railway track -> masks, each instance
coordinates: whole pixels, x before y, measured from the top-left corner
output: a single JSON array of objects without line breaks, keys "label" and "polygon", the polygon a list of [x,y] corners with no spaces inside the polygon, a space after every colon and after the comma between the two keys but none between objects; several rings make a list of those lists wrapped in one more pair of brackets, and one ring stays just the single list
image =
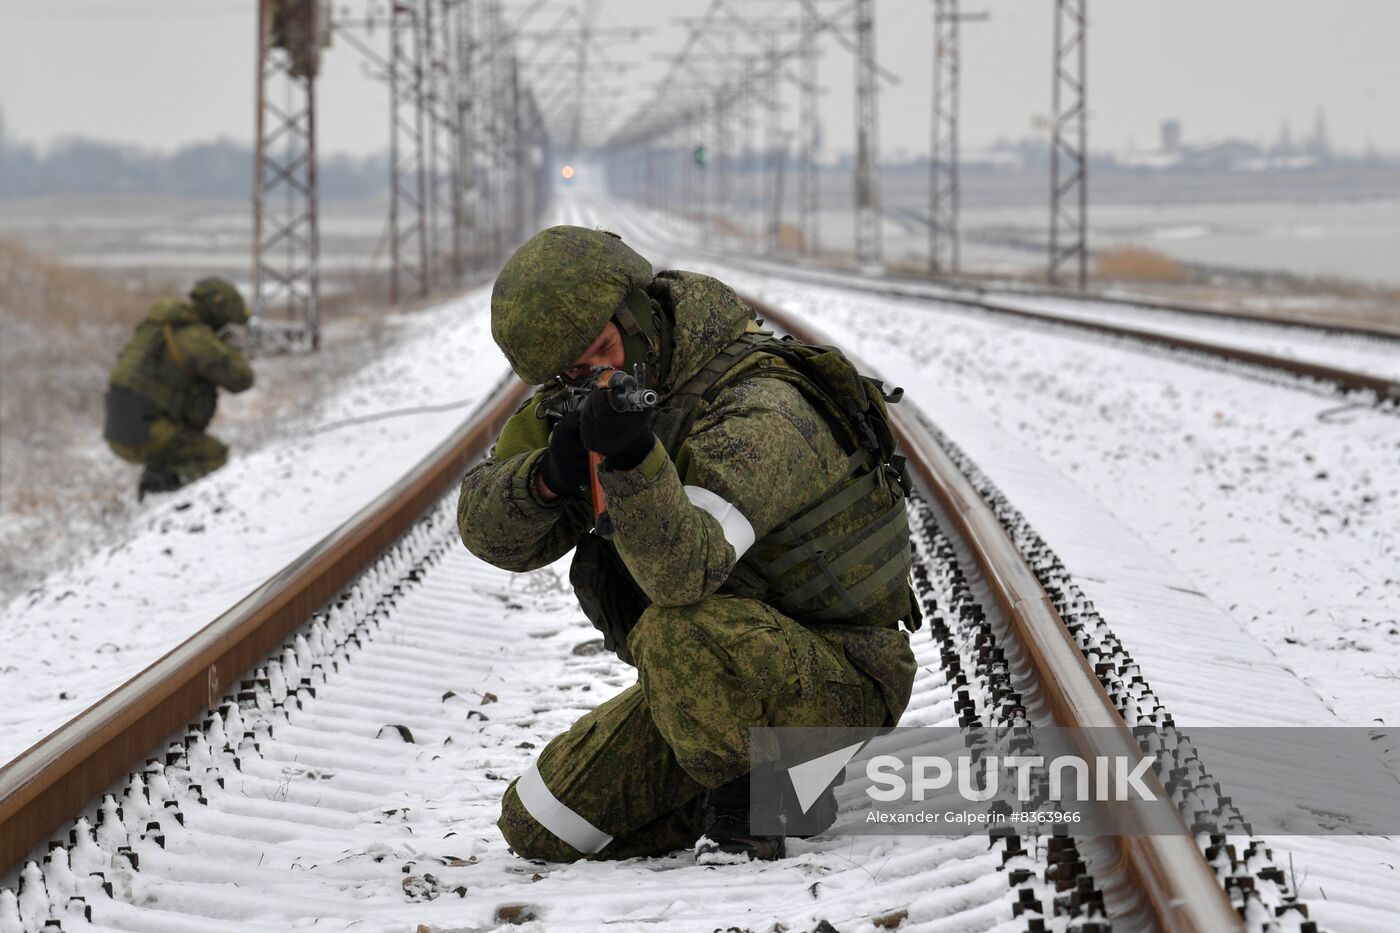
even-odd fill
[{"label": "railway track", "polygon": [[[877,281],[842,280],[839,287],[854,288],[882,296],[960,306],[1002,317],[1109,337],[1259,368],[1333,386],[1344,394],[1359,393],[1375,403],[1393,408],[1400,405],[1400,380],[1388,375],[1255,349],[1156,329],[1062,314],[983,297]],[[1400,343],[1390,336],[1366,334],[1367,337],[1400,347]],[[800,273],[783,272],[785,276],[800,277]]]},{"label": "railway track", "polygon": [[1032,297],[1051,298],[1113,306],[1130,306],[1189,316],[1210,321],[1231,321],[1243,324],[1262,324],[1295,330],[1305,334],[1321,332],[1353,337],[1391,341],[1400,340],[1400,331],[1349,323],[1329,323],[1297,317],[1285,317],[1163,300],[1123,290],[1080,291],[1070,288],[1056,288],[1048,286],[1004,288],[998,285],[992,288],[974,280],[956,280],[952,283],[955,287],[974,292],[1007,291]]},{"label": "railway track", "polygon": [[[872,922],[909,929],[956,916],[970,929],[1023,919],[1026,928],[1213,930],[1256,929],[1307,914],[1258,840],[1175,836],[1105,840],[1008,834],[968,839],[863,837],[861,854],[838,835],[795,844],[792,859],[723,876],[695,868],[685,856],[620,865],[544,866],[510,857],[491,826],[500,793],[549,737],[631,678],[579,622],[564,581],[550,570],[517,579],[471,560],[458,543],[451,510],[456,478],[492,439],[524,389],[516,389],[467,423],[402,483],[191,640],[0,771],[0,932],[64,929],[218,931],[277,929],[481,929],[537,920],[551,926],[747,927],[779,918],[795,930]],[[1005,725],[1024,721],[1109,726],[1128,744],[1127,725],[1171,722],[1133,662],[1045,546],[957,449],[917,416],[900,415],[899,430],[923,488],[912,507],[917,581],[932,633],[914,638],[920,671],[906,725]],[[1179,806],[1223,808],[1202,765],[1178,747],[1168,795]]]}]

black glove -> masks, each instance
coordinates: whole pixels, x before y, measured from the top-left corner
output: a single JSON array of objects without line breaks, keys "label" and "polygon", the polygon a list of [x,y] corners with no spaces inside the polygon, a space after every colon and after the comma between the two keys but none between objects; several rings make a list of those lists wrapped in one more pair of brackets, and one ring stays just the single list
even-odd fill
[{"label": "black glove", "polygon": [[538,474],[550,491],[559,496],[571,495],[584,485],[588,476],[588,452],[583,443],[580,432],[581,418],[579,412],[571,412],[559,420],[551,431],[548,449],[538,462]]},{"label": "black glove", "polygon": [[651,451],[655,443],[655,437],[652,431],[653,410],[631,411],[614,411],[606,391],[594,390],[583,404],[581,431],[583,446],[604,456],[604,466],[611,470],[630,470],[639,465]]}]

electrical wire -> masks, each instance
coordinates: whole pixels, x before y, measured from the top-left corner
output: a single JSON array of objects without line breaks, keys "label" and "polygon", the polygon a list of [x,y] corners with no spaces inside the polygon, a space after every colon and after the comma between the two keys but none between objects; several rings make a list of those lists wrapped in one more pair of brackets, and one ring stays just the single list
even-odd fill
[{"label": "electrical wire", "polygon": [[313,436],[353,425],[409,415],[441,412],[466,407],[480,401],[476,398],[468,398],[438,405],[413,407],[390,410],[329,423],[308,431],[306,436]]}]

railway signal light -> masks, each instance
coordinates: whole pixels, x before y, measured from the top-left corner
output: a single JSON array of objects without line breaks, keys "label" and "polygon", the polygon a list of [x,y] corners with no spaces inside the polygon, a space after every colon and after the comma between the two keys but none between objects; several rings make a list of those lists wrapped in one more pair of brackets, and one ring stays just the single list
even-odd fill
[{"label": "railway signal light", "polygon": [[693,157],[697,166],[704,168],[708,160],[708,155],[707,148],[703,145],[699,145],[693,151]]}]

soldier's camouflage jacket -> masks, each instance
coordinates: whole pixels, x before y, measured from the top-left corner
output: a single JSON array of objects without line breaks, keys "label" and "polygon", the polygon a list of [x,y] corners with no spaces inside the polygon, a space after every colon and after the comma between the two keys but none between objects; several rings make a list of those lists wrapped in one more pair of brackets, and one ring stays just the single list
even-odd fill
[{"label": "soldier's camouflage jacket", "polygon": [[[697,406],[670,454],[660,441],[635,471],[601,473],[614,528],[611,543],[633,579],[653,605],[688,606],[714,594],[735,594],[782,605],[770,582],[749,569],[754,553],[768,561],[783,556],[771,533],[824,500],[849,477],[851,459],[820,412],[772,358],[748,359],[744,377],[721,381],[717,395]],[[593,528],[592,510],[586,493],[545,503],[534,494],[533,469],[548,447],[549,427],[540,404],[552,391],[544,385],[509,419],[490,455],[467,473],[461,489],[457,519],[464,544],[477,556],[506,570],[525,571],[548,565],[569,552]],[[737,338],[756,329],[751,310],[726,286],[711,277],[686,272],[662,272],[646,289],[666,317],[669,355],[658,380],[663,406]],[[879,684],[895,722],[907,703],[914,673],[913,655],[897,623],[910,620],[912,595],[906,585],[864,615],[864,626],[812,626],[842,643],[851,661]],[[900,539],[907,579],[907,528]],[[840,528],[841,515],[823,527]]]},{"label": "soldier's camouflage jacket", "polygon": [[204,430],[214,415],[219,387],[235,393],[248,389],[253,383],[253,372],[247,360],[239,350],[222,340],[191,305],[172,299],[157,303],[124,349],[110,377],[110,386],[139,394],[150,400],[159,416],[194,430]]}]

